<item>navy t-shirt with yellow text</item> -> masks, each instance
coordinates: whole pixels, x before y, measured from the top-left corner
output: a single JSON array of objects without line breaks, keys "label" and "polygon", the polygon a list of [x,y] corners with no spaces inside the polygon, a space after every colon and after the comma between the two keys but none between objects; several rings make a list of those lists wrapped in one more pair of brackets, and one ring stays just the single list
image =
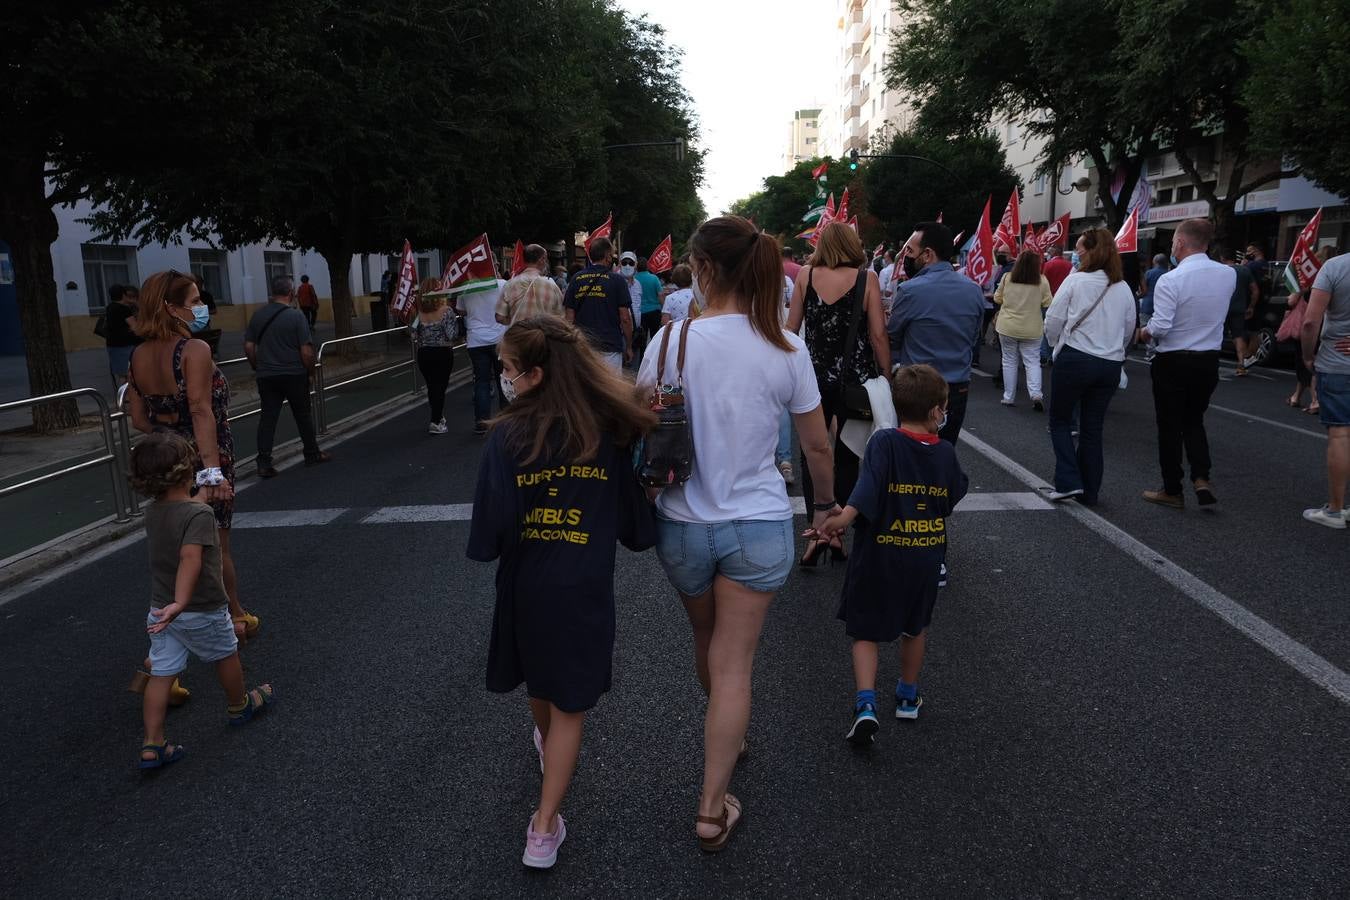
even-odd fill
[{"label": "navy t-shirt with yellow text", "polygon": [[838,617],[845,622],[847,635],[863,641],[890,642],[903,635],[918,636],[930,625],[947,546],[947,518],[968,489],[968,478],[960,467],[953,445],[932,435],[918,435],[896,428],[876,432],[868,442],[854,490],[847,503],[859,511]]},{"label": "navy t-shirt with yellow text", "polygon": [[626,281],[603,265],[591,265],[577,272],[569,284],[564,296],[564,307],[574,311],[574,324],[586,333],[593,346],[600,352],[621,354],[625,349],[625,341],[620,323],[620,310],[631,308],[631,298]]},{"label": "navy t-shirt with yellow text", "polygon": [[655,525],[651,506],[635,477],[630,452],[604,439],[595,459],[578,464],[548,452],[530,464],[519,464],[509,425],[493,429],[484,447],[476,490],[467,556],[478,561],[498,560],[495,611],[488,657],[487,687],[494,692],[511,692],[524,681],[530,697],[549,701],[567,713],[589,710],[610,687],[615,624],[614,575],[617,542],[637,552],[655,545]]}]

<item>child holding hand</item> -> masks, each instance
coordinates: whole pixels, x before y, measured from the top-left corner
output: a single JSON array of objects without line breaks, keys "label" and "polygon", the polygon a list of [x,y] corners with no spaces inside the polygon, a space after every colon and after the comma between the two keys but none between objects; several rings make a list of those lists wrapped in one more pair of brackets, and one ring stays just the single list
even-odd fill
[{"label": "child holding hand", "polygon": [[617,541],[634,550],[646,550],[656,543],[653,512],[634,474],[631,447],[655,422],[655,415],[638,402],[633,386],[609,369],[590,347],[583,333],[559,317],[542,316],[513,323],[500,341],[502,395],[510,404],[493,424],[481,458],[467,556],[478,561],[498,560],[496,605],[488,657],[487,688],[505,694],[524,682],[535,727],[534,742],[543,776],[539,803],[527,827],[523,864],[535,868],[551,868],[567,832],[560,808],[578,759],[584,716],[610,687],[615,625],[614,572]]},{"label": "child holding hand", "polygon": [[243,725],[274,702],[271,685],[265,684],[246,693],[221,567],[221,554],[212,507],[191,495],[199,460],[190,442],[175,433],[155,432],[142,439],[130,453],[130,474],[132,486],[155,501],[146,508],[145,519],[152,584],[151,607],[145,625],[150,637],[150,678],[144,690],[143,711],[145,734],[138,768],[154,770],[181,759],[185,750],[165,740],[164,722],[172,684],[185,668],[189,654],[216,664],[217,674],[227,698],[228,721],[233,725]]},{"label": "child holding hand", "polygon": [[819,536],[831,540],[857,521],[857,527],[838,614],[853,641],[852,656],[857,691],[852,726],[845,737],[856,744],[871,745],[879,728],[875,690],[879,643],[900,641],[901,675],[896,690],[896,719],[916,719],[922,702],[917,684],[947,549],[946,519],[968,489],[968,479],[960,467],[953,446],[937,436],[946,418],[947,386],[940,374],[928,365],[899,367],[892,378],[892,391],[901,427],[875,433],[868,442],[856,485],[845,509],[822,524]]}]

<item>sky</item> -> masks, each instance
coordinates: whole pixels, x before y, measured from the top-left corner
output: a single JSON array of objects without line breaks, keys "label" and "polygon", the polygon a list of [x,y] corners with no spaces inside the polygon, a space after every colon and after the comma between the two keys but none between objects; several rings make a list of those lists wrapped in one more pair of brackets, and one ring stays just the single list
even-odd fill
[{"label": "sky", "polygon": [[763,177],[780,174],[792,113],[797,109],[814,107],[824,102],[830,78],[823,61],[833,57],[834,0],[618,0],[618,6],[665,26],[668,42],[683,48],[682,79],[699,117],[701,146],[706,150],[704,188],[699,192],[710,216],[722,212],[734,201],[759,190]]}]

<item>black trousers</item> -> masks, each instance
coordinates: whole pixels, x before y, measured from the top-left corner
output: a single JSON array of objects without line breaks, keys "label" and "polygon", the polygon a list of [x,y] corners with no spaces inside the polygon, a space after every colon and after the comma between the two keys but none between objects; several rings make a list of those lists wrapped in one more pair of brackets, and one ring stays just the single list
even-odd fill
[{"label": "black trousers", "polygon": [[[823,495],[835,499],[841,507],[847,504],[858,476],[859,458],[837,437],[848,420],[848,414],[843,402],[841,389],[836,386],[821,390],[821,402],[827,430],[833,427],[836,435],[834,443],[834,483],[832,493]],[[807,518],[809,522],[813,514],[812,509],[816,495],[810,470],[805,453],[801,457],[803,494],[807,507]]]},{"label": "black trousers", "polygon": [[1203,419],[1213,393],[1218,384],[1219,352],[1178,351],[1156,354],[1151,365],[1152,387],[1159,438],[1159,461],[1165,492],[1176,495],[1183,492],[1183,449],[1188,462],[1192,481],[1209,479],[1211,467],[1210,451]]},{"label": "black trousers", "polygon": [[304,315],[311,330],[311,332],[314,328],[317,320],[318,308],[317,307],[301,307],[301,310]]},{"label": "black trousers", "polygon": [[305,459],[316,459],[320,453],[312,417],[309,393],[309,380],[306,374],[279,376],[261,376],[256,379],[261,407],[257,436],[257,460],[260,466],[271,463],[276,428],[283,402],[289,403],[303,445]]},{"label": "black trousers", "polygon": [[959,437],[967,410],[970,381],[958,383],[948,383],[948,391],[947,422],[939,432],[940,438],[949,442],[954,446],[958,443]]},{"label": "black trousers", "polygon": [[430,420],[432,424],[439,423],[443,417],[445,397],[454,363],[453,347],[444,346],[440,347],[419,347],[417,359],[419,369],[427,385],[427,394],[430,411]]}]

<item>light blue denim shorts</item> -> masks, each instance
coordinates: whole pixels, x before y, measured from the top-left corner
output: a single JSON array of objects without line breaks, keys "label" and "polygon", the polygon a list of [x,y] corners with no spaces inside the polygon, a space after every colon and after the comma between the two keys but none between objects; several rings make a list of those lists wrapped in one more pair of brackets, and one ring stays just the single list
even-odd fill
[{"label": "light blue denim shorts", "polygon": [[[238,642],[228,607],[206,612],[185,612],[176,617],[167,628],[156,634],[150,634],[150,651],[151,675],[160,676],[177,675],[185,669],[190,653],[207,662],[216,662],[236,653]],[[147,617],[147,626],[155,624],[158,620],[151,612]]]},{"label": "light blue denim shorts", "polygon": [[793,520],[743,520],[715,523],[685,523],[657,517],[657,555],[670,582],[684,596],[699,596],[708,591],[719,574],[754,591],[768,593],[777,592],[786,581],[792,569],[794,545]]}]

